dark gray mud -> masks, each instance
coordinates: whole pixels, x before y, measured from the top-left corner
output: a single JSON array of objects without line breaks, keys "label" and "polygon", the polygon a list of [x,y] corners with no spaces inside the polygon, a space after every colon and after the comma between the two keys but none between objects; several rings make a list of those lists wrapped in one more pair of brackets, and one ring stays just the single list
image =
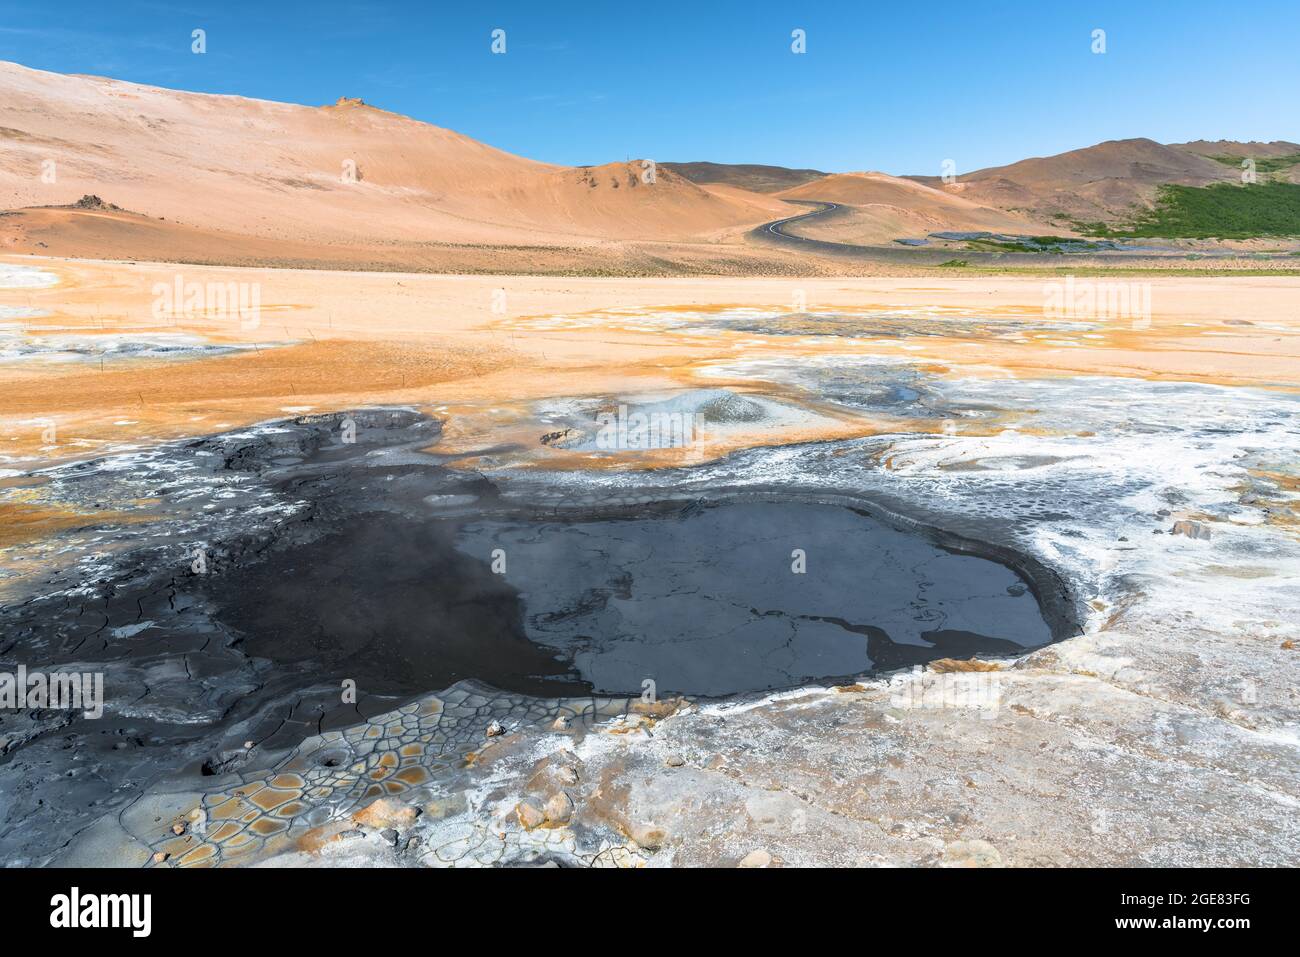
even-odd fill
[{"label": "dark gray mud", "polygon": [[810,681],[850,677],[959,654],[1009,655],[1049,642],[1053,634],[1024,582],[1009,568],[984,558],[952,553],[921,536],[894,529],[861,510],[817,502],[773,500],[723,500],[676,510],[594,521],[477,521],[462,527],[458,545],[467,556],[485,556],[497,549],[509,558],[503,577],[519,591],[526,609],[525,632],[538,645],[556,649],[600,693],[632,693],[652,679],[658,691],[713,696],[791,687]]},{"label": "dark gray mud", "polygon": [[242,637],[242,648],[252,656],[290,665],[301,671],[346,676],[377,695],[410,695],[441,688],[463,679],[478,679],[503,690],[536,695],[576,695],[590,690],[584,683],[564,678],[572,672],[551,652],[530,642],[523,626],[527,609],[518,591],[484,562],[455,551],[455,523],[373,511],[341,522],[337,530],[306,543],[277,549],[253,564],[241,565],[207,583],[217,619]]},{"label": "dark gray mud", "polygon": [[343,519],[330,533],[300,543],[287,536],[252,562],[239,562],[199,583],[217,621],[236,635],[245,653],[327,678],[349,679],[376,695],[415,695],[468,678],[527,695],[638,694],[649,679],[659,692],[719,696],[904,667],[941,657],[1015,654],[1051,641],[1052,632],[1027,587],[1011,569],[987,559],[948,552],[923,538],[892,529],[864,513],[832,504],[752,502],[622,507],[594,521],[496,505],[497,517],[467,521],[373,511]]},{"label": "dark gray mud", "polygon": [[[661,694],[728,695],[890,670],[943,657],[1016,654],[1074,631],[1069,605],[1048,572],[1019,556],[888,521],[869,509],[775,489],[741,498],[657,495],[636,504],[544,506],[502,494],[499,484],[418,450],[436,444],[439,424],[405,409],[301,419],[53,471],[48,476],[62,500],[102,507],[130,500],[159,500],[155,519],[69,546],[64,564],[23,585],[0,606],[0,667],[104,673],[105,713],[99,720],[46,709],[0,713],[0,858],[13,864],[47,859],[84,827],[165,773],[219,774],[324,730],[351,725],[409,698],[471,679],[520,695],[560,697],[599,692],[640,694],[648,678]],[[356,442],[342,442],[347,419],[356,425]],[[796,549],[804,554],[807,572],[795,572]]]}]

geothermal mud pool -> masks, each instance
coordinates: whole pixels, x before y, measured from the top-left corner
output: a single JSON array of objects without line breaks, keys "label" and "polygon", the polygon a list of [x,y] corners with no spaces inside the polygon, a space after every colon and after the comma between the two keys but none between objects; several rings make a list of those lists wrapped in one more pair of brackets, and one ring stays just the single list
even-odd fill
[{"label": "geothermal mud pool", "polygon": [[[534,404],[535,438],[526,446],[469,437],[450,448],[437,420],[403,407],[306,417],[9,476],[0,503],[81,517],[62,532],[7,551],[0,608],[0,667],[105,673],[103,718],[41,708],[0,714],[0,851],[8,861],[180,866],[231,863],[609,864],[734,863],[756,848],[789,863],[1295,863],[1297,787],[1297,474],[1300,414],[1293,392],[1095,375],[1043,378],[941,375],[870,337],[938,334],[986,338],[1092,335],[1068,324],[1027,325],[954,314],[789,317],[753,308],[726,313],[622,314],[632,328],[667,323],[684,336],[730,331],[845,339],[855,354],[745,357],[699,365],[696,387],[669,393],[555,397]],[[728,429],[772,434],[772,446],[637,469],[635,451],[600,447],[591,424],[598,412],[623,408],[700,416],[707,440]],[[898,425],[861,438],[783,444],[782,431],[807,424],[814,408]],[[977,694],[950,696],[968,678]]]},{"label": "geothermal mud pool", "polygon": [[[721,696],[855,677],[953,656],[1020,654],[1073,630],[1065,603],[1054,590],[1045,622],[1033,590],[1060,588],[1049,573],[1021,559],[1021,573],[980,554],[975,544],[888,523],[860,503],[818,502],[815,493],[675,496],[671,492],[560,506],[502,493],[502,480],[448,468],[437,460],[438,422],[404,410],[373,410],[293,421],[50,470],[46,490],[68,504],[118,511],[148,501],[135,522],[68,542],[56,573],[10,583],[23,597],[0,608],[5,659],[18,656],[29,669],[105,673],[107,715],[96,722],[38,709],[5,729],[9,758],[2,781],[11,811],[0,840],[15,859],[37,860],[55,842],[138,798],[141,790],[176,768],[191,782],[239,770],[256,755],[297,744],[308,733],[343,727],[437,689],[468,682],[513,709],[606,693],[605,711],[637,705],[650,681],[657,695]],[[41,772],[74,746],[80,766],[55,777]],[[339,693],[346,681],[357,689],[353,701]]]}]

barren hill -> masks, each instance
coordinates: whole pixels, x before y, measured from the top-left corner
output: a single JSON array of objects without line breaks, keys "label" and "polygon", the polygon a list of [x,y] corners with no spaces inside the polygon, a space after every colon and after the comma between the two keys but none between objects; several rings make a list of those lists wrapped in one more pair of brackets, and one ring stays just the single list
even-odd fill
[{"label": "barren hill", "polygon": [[[1107,142],[1047,157],[1031,158],[1004,166],[987,168],[959,176],[957,182],[943,188],[947,191],[978,203],[1018,212],[1039,218],[1062,216],[1083,220],[1109,220],[1126,215],[1134,205],[1145,206],[1152,203],[1159,185],[1167,183],[1201,186],[1234,178],[1237,173],[1222,163],[1186,149],[1163,145],[1144,137]],[[928,185],[940,185],[939,177],[909,177]]]},{"label": "barren hill", "polygon": [[661,168],[667,168],[697,184],[717,184],[731,186],[762,193],[773,193],[819,179],[828,174],[812,169],[795,169],[777,166],[752,164],[723,164],[708,162],[662,163]]},{"label": "barren hill", "polygon": [[1216,141],[1199,140],[1180,144],[1169,144],[1174,148],[1213,158],[1219,156],[1234,156],[1258,158],[1270,158],[1300,155],[1300,144],[1287,141],[1273,141],[1269,142],[1216,140]]},{"label": "barren hill", "polygon": [[347,99],[319,108],[228,96],[181,92],[102,78],[60,75],[0,62],[0,208],[68,206],[87,193],[140,216],[199,231],[302,243],[339,244],[378,242],[572,245],[613,240],[682,241],[706,238],[780,215],[784,204],[736,189],[716,192],[661,169],[648,183],[638,162],[585,169],[554,166],[506,153],[460,134]]},{"label": "barren hill", "polygon": [[1235,170],[1240,170],[1245,159],[1253,159],[1257,165],[1256,173],[1266,173],[1270,178],[1300,184],[1300,144],[1288,141],[1250,142],[1220,140],[1216,141],[1201,140],[1182,144],[1174,144],[1175,148],[1211,158]]},{"label": "barren hill", "polygon": [[780,197],[793,200],[818,200],[838,203],[848,207],[845,213],[823,223],[816,220],[793,227],[797,234],[819,239],[863,244],[886,242],[905,237],[919,238],[936,231],[962,230],[1024,233],[1043,232],[1043,226],[1029,218],[979,204],[965,197],[907,179],[877,172],[856,172],[831,175],[781,192]]}]

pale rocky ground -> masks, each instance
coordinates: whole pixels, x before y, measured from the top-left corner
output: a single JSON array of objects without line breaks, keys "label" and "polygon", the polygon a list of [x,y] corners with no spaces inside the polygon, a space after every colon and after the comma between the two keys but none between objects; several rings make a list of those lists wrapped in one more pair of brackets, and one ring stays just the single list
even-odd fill
[{"label": "pale rocky ground", "polygon": [[[1150,656],[1134,636],[1110,633],[1077,638],[997,672],[998,708],[910,707],[917,683],[933,688],[953,675],[901,676],[848,689],[808,689],[753,701],[685,706],[667,718],[613,716],[579,732],[555,729],[548,717],[511,722],[505,735],[489,739],[487,716],[471,727],[462,748],[478,757],[468,769],[445,773],[431,786],[341,807],[332,820],[247,856],[273,865],[420,864],[435,866],[489,864],[735,865],[746,859],[795,866],[910,865],[974,866],[1147,865],[1295,866],[1295,738],[1271,728],[1245,728],[1238,717],[1176,700],[1157,686],[1187,681],[1188,653],[1169,648]],[[148,797],[80,838],[64,863],[142,865],[161,852],[187,864],[205,861],[203,837],[194,834],[195,794]],[[172,837],[178,820],[186,836]]]},{"label": "pale rocky ground", "polygon": [[[331,382],[288,384],[325,353],[309,351],[274,369],[228,355],[119,366],[106,372],[84,361],[5,360],[19,385],[4,391],[8,515],[45,509],[5,559],[103,527],[102,517],[72,521],[42,494],[36,470],[55,461],[116,454],[302,411],[407,403],[443,419],[446,443],[470,454],[465,467],[564,496],[702,495],[758,487],[860,499],[1036,557],[1069,583],[1085,633],[982,671],[927,671],[720,701],[536,701],[461,685],[414,702],[407,713],[253,758],[237,775],[165,778],[73,839],[55,858],[63,863],[469,864],[720,865],[1291,865],[1300,858],[1300,698],[1297,693],[1296,352],[1296,279],[1166,280],[1154,282],[1152,322],[1047,319],[1039,280],[828,280],[799,286],[811,306],[792,312],[789,283],[677,280],[618,284],[575,280],[261,274],[277,318],[252,331],[200,322],[178,324],[215,342],[253,342],[288,360],[313,334],[343,343]],[[584,396],[645,394],[705,385],[764,395],[802,413],[715,437],[702,461],[597,460],[535,446],[557,408]],[[149,285],[177,267],[47,262],[60,284],[6,291],[3,303],[48,314],[24,320],[27,335],[67,324],[148,336]],[[435,375],[389,382],[385,341],[454,358]],[[26,424],[44,408],[80,446],[44,448]],[[504,318],[490,311],[491,291],[505,285],[517,304]],[[219,822],[232,814],[248,838],[228,847]],[[917,393],[899,407],[880,398],[901,383]],[[501,442],[525,436],[533,442],[507,453]],[[313,760],[338,748],[333,765]]]}]

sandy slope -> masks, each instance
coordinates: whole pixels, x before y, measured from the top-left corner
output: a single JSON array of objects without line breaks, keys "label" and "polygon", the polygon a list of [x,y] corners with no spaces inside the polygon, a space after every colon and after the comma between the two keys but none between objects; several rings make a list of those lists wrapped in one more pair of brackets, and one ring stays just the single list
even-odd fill
[{"label": "sandy slope", "polygon": [[[268,239],[321,243],[384,241],[412,242],[561,244],[627,239],[682,240],[768,219],[782,210],[781,203],[736,189],[722,196],[661,169],[650,183],[638,161],[584,169],[557,167],[512,155],[450,131],[348,100],[319,108],[224,96],[179,92],[101,78],[52,74],[0,63],[0,206],[7,208],[65,204],[91,193],[132,212],[193,228]],[[44,182],[41,173],[54,162],[55,182]]]},{"label": "sandy slope", "polygon": [[[987,168],[959,176],[958,182],[945,188],[950,192],[975,202],[1044,218],[1057,213],[1084,220],[1108,220],[1127,213],[1133,204],[1148,205],[1155,196],[1157,184],[1170,183],[1198,186],[1234,178],[1236,171],[1189,149],[1159,144],[1147,138],[1111,141],[1047,157],[1030,158],[1005,166]],[[918,182],[939,186],[939,177],[912,177]]]},{"label": "sandy slope", "polygon": [[663,163],[662,165],[698,184],[723,184],[763,193],[773,193],[819,179],[827,175],[821,171],[807,168],[799,169],[757,164],[724,164],[698,161]]},{"label": "sandy slope", "polygon": [[850,207],[848,214],[825,222],[817,220],[795,225],[792,230],[797,234],[830,241],[857,243],[877,243],[905,237],[923,237],[930,232],[950,230],[982,230],[1018,233],[1044,232],[1044,227],[1028,218],[985,206],[949,191],[880,172],[856,172],[832,175],[780,192],[782,198],[836,202]]}]

